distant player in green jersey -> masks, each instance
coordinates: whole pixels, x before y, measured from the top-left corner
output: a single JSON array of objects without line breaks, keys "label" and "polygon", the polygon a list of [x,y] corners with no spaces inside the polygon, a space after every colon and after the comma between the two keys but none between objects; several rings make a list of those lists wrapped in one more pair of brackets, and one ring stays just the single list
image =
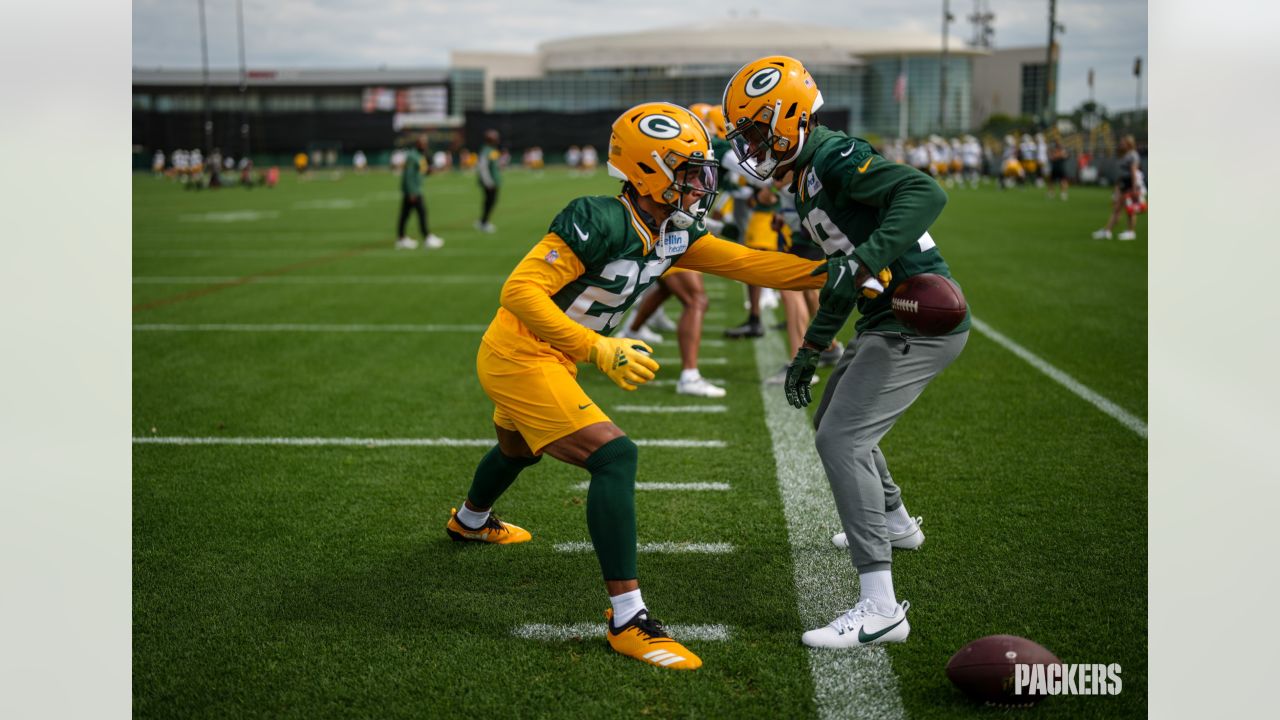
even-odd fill
[{"label": "distant player in green jersey", "polygon": [[733,76],[725,90],[723,105],[733,145],[744,169],[761,180],[793,174],[792,188],[803,226],[826,253],[828,275],[817,312],[789,369],[783,386],[790,404],[802,408],[811,402],[810,385],[819,358],[855,308],[860,312],[854,335],[826,387],[814,418],[817,449],[830,483],[844,531],[832,540],[848,548],[861,585],[858,603],[827,626],[806,632],[801,640],[809,646],[838,648],[906,640],[910,630],[906,617],[908,603],[896,601],[891,570],[893,547],[917,548],[923,541],[918,519],[908,515],[878,445],[930,381],[956,358],[968,340],[968,317],[950,336],[922,337],[897,321],[891,311],[892,290],[905,278],[922,273],[950,274],[928,230],[945,206],[946,194],[927,174],[882,158],[867,141],[816,125],[814,118],[823,101],[815,80],[797,59],[773,55],[746,64]]},{"label": "distant player in green jersey", "polygon": [[488,129],[484,135],[484,144],[479,151],[476,164],[477,176],[483,195],[481,218],[476,223],[477,229],[487,233],[494,233],[497,229],[490,220],[498,195],[500,184],[499,160],[502,152],[499,147],[500,135],[496,129]]},{"label": "distant player in green jersey", "polygon": [[397,228],[399,239],[394,246],[398,249],[415,249],[418,242],[406,234],[406,223],[411,212],[416,212],[420,230],[423,236],[423,248],[428,249],[435,249],[443,246],[444,240],[430,232],[428,226],[426,201],[423,192],[423,179],[431,172],[426,153],[429,142],[424,134],[416,138],[414,147],[408,151],[402,171],[401,180],[402,200]]}]

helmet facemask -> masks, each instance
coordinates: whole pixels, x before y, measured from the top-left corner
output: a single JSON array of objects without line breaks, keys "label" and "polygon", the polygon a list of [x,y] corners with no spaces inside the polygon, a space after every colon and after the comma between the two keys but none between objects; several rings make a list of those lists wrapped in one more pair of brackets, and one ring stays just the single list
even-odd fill
[{"label": "helmet facemask", "polygon": [[[709,208],[713,206],[717,193],[719,165],[716,161],[702,156],[700,151],[687,156],[675,151],[669,151],[664,158],[660,158],[655,150],[652,154],[662,172],[667,176],[669,183],[657,199],[673,209],[667,220],[680,229],[686,229],[702,220]],[[701,193],[701,197],[689,206],[685,199],[694,192]]]},{"label": "helmet facemask", "polygon": [[770,180],[780,165],[789,164],[804,144],[806,131],[809,123],[809,112],[801,111],[798,123],[798,140],[793,149],[790,139],[775,132],[781,109],[782,101],[778,100],[772,105],[762,106],[753,116],[739,121],[738,125],[725,136],[732,144],[743,168],[759,180]]}]

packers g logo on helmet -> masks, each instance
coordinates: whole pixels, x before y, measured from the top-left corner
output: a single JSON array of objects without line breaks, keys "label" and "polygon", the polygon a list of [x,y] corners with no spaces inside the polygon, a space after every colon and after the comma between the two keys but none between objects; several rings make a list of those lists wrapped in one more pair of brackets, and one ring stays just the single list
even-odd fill
[{"label": "packers g logo on helmet", "polygon": [[777,68],[770,67],[759,70],[747,80],[744,90],[749,97],[759,97],[777,85],[782,76],[781,71]]},{"label": "packers g logo on helmet", "polygon": [[678,137],[682,130],[678,123],[666,115],[651,114],[642,118],[638,124],[639,129],[646,135],[659,139],[672,139]]}]

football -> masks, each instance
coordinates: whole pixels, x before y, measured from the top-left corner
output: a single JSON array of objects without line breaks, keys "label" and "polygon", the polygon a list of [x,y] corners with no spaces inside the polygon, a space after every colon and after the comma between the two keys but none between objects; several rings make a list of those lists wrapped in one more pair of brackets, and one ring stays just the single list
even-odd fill
[{"label": "football", "polygon": [[1015,665],[1061,664],[1060,660],[1046,648],[1028,639],[1010,635],[993,635],[974,640],[963,647],[952,656],[946,667],[946,672],[952,683],[974,700],[1001,706],[1031,706],[1043,699],[1044,695],[1018,694],[1014,692]]},{"label": "football", "polygon": [[893,292],[891,307],[895,318],[921,335],[928,336],[944,335],[955,329],[967,315],[967,304],[959,287],[953,280],[937,274],[927,273],[907,277]]}]

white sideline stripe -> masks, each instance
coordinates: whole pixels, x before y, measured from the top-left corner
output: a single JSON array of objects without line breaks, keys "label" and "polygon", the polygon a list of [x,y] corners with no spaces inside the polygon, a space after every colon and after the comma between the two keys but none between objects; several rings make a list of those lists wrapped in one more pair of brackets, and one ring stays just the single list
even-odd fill
[{"label": "white sideline stripe", "polygon": [[[637,547],[639,553],[670,554],[728,554],[734,552],[734,546],[729,543],[696,543],[663,541],[657,542],[639,543]],[[555,544],[554,548],[557,552],[568,553],[593,552],[594,548],[590,541],[572,541]]]},{"label": "white sideline stripe", "polygon": [[[699,357],[699,365],[727,365],[728,359],[723,357]],[[680,364],[682,359],[673,357],[656,357],[655,360],[660,364]]]},{"label": "white sideline stripe", "polygon": [[[512,635],[523,639],[547,641],[562,641],[587,638],[596,639],[605,639],[605,623],[602,621],[567,624],[525,624],[512,629]],[[726,641],[730,639],[731,633],[728,626],[718,624],[702,625],[683,625],[673,624],[667,626],[673,638],[680,641]]]},{"label": "white sideline stripe", "polygon": [[700,342],[700,347],[719,348],[724,348],[726,343],[724,339],[711,339],[703,337]]},{"label": "white sideline stripe", "polygon": [[724,405],[617,405],[613,409],[620,412],[645,413],[657,413],[661,414],[674,413],[726,413],[728,408]]},{"label": "white sideline stripe", "polygon": [[[799,619],[806,630],[824,626],[855,604],[857,581],[847,553],[835,550],[829,538],[840,526],[832,494],[814,445],[814,435],[806,412],[792,408],[786,401],[781,386],[761,385],[760,390],[773,451],[793,562],[793,578]],[[888,653],[882,647],[874,646],[853,650],[837,651],[807,647],[818,717],[827,720],[858,718],[882,720],[906,717]],[[762,381],[789,360],[783,347],[781,333],[774,333],[754,343],[757,369]],[[773,324],[774,311],[765,311],[762,322]]]},{"label": "white sideline stripe", "polygon": [[319,332],[323,333],[362,332],[441,333],[470,333],[483,332],[488,326],[477,324],[448,325],[444,324],[305,324],[283,323],[261,324],[235,323],[204,323],[200,324],[133,324],[132,329],[136,332]]},{"label": "white sideline stripe", "polygon": [[971,325],[982,334],[992,340],[1066,388],[1133,431],[1144,439],[1148,437],[1147,423],[1078,381],[999,332],[983,321],[975,317],[971,317]]},{"label": "white sideline stripe", "polygon": [[[295,446],[353,446],[376,447],[491,447],[497,442],[492,438],[363,438],[341,437],[204,437],[182,436],[133,436],[132,444],[192,445]],[[633,439],[636,445],[643,447],[688,448],[723,448],[727,446],[724,441],[675,439]]]},{"label": "white sideline stripe", "polygon": [[[637,482],[634,488],[638,491],[728,491],[732,488],[728,483],[718,482]],[[589,489],[590,481],[583,481],[574,485],[573,489],[584,490]]]},{"label": "white sideline stripe", "polygon": [[[503,281],[506,276],[494,275],[424,275],[348,276],[268,276],[251,278],[243,280],[244,284],[352,285],[359,284],[474,284]],[[241,277],[231,276],[136,276],[132,278],[133,284],[207,284],[241,281]]]}]

